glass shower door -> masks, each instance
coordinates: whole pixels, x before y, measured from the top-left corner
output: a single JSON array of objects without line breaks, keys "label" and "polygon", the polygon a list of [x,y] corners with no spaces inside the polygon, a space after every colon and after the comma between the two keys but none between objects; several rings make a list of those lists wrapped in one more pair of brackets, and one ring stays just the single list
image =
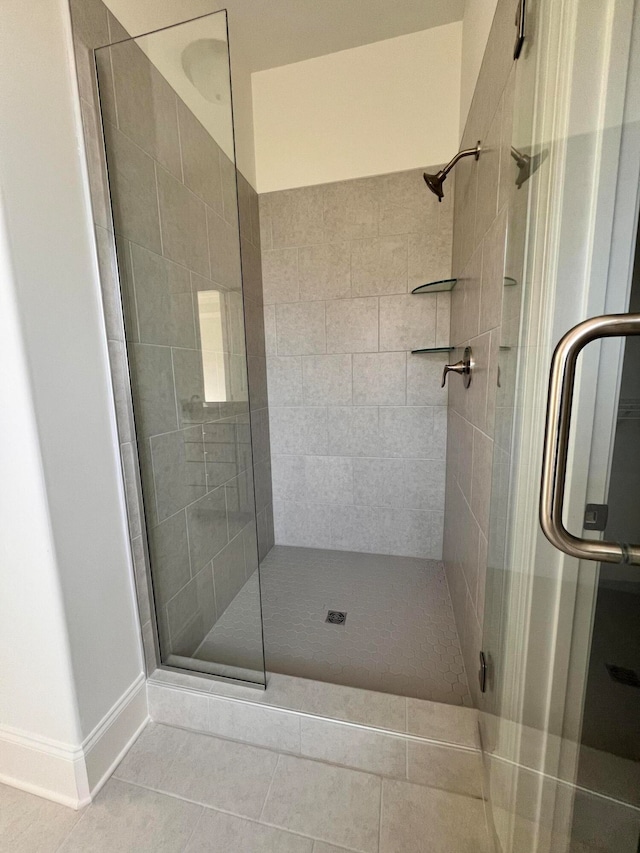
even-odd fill
[{"label": "glass shower door", "polygon": [[[493,828],[504,853],[573,853],[579,851],[637,853],[639,841],[636,671],[637,567],[600,564],[562,552],[545,539],[539,522],[540,490],[550,365],[556,344],[574,325],[597,315],[633,312],[633,260],[637,232],[640,143],[636,128],[640,102],[640,22],[637,3],[617,0],[603,2],[538,0],[527,4],[525,48],[516,66],[512,151],[529,157],[528,180],[512,188],[501,346],[483,649],[486,661],[486,685],[481,704],[481,729]],[[575,387],[564,501],[564,524],[576,536],[591,540],[618,538],[640,542],[636,513],[629,509],[635,498],[634,391],[638,378],[633,366],[635,344],[627,343],[626,357],[620,337],[589,345],[580,356]],[[615,487],[621,472],[626,479],[625,499]],[[609,501],[608,523],[601,509]]]},{"label": "glass shower door", "polygon": [[221,12],[137,38],[126,37],[95,52],[119,270],[145,521],[142,541],[147,544],[160,656],[166,666],[265,684],[247,362],[237,184],[226,13]]}]

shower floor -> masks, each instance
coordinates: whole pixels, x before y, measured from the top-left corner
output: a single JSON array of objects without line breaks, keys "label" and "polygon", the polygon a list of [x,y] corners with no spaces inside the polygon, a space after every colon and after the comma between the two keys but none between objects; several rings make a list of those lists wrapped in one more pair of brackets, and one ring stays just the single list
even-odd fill
[{"label": "shower floor", "polygon": [[[275,546],[261,564],[260,572],[266,668],[271,672],[451,704],[470,705],[471,701],[444,570],[441,562],[410,558],[283,546]],[[243,666],[256,655],[257,633],[255,601],[258,589],[257,571],[239,592],[202,644],[197,654]],[[328,610],[347,612],[345,624],[327,624]]]}]

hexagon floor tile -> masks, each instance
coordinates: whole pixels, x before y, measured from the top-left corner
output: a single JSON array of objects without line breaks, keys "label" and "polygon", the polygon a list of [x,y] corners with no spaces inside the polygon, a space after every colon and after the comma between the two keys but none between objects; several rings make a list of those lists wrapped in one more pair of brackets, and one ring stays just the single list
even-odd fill
[{"label": "hexagon floor tile", "polygon": [[[275,546],[260,566],[266,669],[272,672],[457,705],[471,705],[471,701],[444,570],[440,561],[284,546]],[[258,604],[258,578],[257,571],[239,592],[200,647],[196,656],[256,668],[261,643]],[[326,623],[328,610],[347,612],[344,625]]]}]

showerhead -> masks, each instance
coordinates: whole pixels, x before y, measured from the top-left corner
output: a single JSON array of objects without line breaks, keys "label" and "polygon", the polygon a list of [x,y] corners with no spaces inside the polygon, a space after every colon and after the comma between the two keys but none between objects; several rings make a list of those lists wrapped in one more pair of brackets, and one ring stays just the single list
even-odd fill
[{"label": "showerhead", "polygon": [[481,149],[481,144],[479,141],[475,148],[468,149],[458,152],[446,166],[435,174],[427,173],[423,173],[423,177],[425,182],[431,191],[438,197],[438,201],[441,202],[444,196],[443,188],[443,184],[448,174],[460,159],[465,157],[472,156],[478,161]]},{"label": "showerhead", "polygon": [[438,197],[438,201],[441,202],[444,196],[443,187],[444,180],[446,179],[446,173],[442,170],[434,174],[426,173],[423,174],[424,181],[431,191]]}]

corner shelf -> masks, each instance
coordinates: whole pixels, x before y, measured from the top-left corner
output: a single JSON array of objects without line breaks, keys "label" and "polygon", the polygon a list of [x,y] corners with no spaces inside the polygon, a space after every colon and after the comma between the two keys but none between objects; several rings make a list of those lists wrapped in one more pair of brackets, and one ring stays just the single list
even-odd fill
[{"label": "corner shelf", "polygon": [[439,280],[427,283],[414,288],[410,293],[414,294],[441,292],[447,292],[452,290],[457,282],[457,279],[453,278],[454,279],[447,279]]},{"label": "corner shelf", "polygon": [[448,353],[452,352],[456,347],[431,347],[429,348],[425,348],[413,350],[412,349],[411,354],[427,354]]}]

